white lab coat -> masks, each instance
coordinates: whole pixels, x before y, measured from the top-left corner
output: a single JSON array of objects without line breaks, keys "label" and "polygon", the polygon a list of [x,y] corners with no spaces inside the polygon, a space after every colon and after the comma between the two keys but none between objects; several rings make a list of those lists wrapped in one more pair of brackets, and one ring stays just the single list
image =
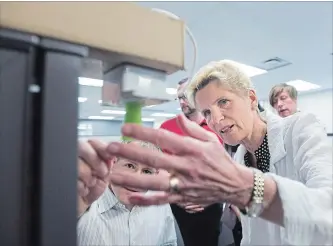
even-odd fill
[{"label": "white lab coat", "polygon": [[[281,118],[269,112],[260,113],[267,122],[268,143],[271,157],[270,160],[270,173],[264,174],[273,177],[277,184],[278,191],[282,201],[284,214],[284,228],[260,218],[250,218],[242,215],[243,238],[242,245],[333,245],[333,236],[332,209],[333,205],[332,172],[332,148],[324,128],[313,114],[297,113],[289,117]],[[244,157],[246,150],[244,146],[240,145],[234,157],[238,163],[244,164]]]}]

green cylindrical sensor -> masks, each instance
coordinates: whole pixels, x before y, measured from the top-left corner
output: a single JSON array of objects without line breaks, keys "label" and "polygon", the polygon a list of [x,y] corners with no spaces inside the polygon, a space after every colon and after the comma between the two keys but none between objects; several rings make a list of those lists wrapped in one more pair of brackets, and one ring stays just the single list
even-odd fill
[{"label": "green cylindrical sensor", "polygon": [[[126,112],[124,120],[124,123],[129,123],[142,124],[142,118],[141,114],[142,110],[142,104],[139,102],[127,102],[125,106],[126,108]],[[124,136],[121,138],[124,140],[130,140],[131,138]]]}]

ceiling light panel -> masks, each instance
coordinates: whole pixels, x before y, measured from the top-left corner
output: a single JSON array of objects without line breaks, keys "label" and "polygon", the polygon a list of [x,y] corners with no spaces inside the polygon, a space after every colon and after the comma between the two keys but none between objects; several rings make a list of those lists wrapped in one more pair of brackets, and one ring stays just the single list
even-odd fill
[{"label": "ceiling light panel", "polygon": [[115,118],[116,117],[106,116],[89,116],[88,119],[95,120],[111,120]]},{"label": "ceiling light panel", "polygon": [[175,114],[167,113],[154,113],[150,116],[157,117],[172,117],[177,116]]},{"label": "ceiling light panel", "polygon": [[83,102],[87,101],[87,98],[83,97],[78,97],[78,101],[79,103],[83,103]]},{"label": "ceiling light panel", "polygon": [[260,75],[267,73],[267,71],[266,70],[251,66],[241,63],[234,61],[232,61],[228,60],[228,61],[233,63],[237,66],[238,66],[240,70],[244,72],[248,77],[252,77]]},{"label": "ceiling light panel", "polygon": [[103,85],[103,80],[94,79],[90,78],[83,77],[79,77],[78,81],[80,82],[77,82],[81,85],[88,86],[98,87],[102,87]]},{"label": "ceiling light panel", "polygon": [[125,111],[121,110],[102,110],[101,113],[104,114],[110,114],[121,115],[125,115],[126,113]]},{"label": "ceiling light panel", "polygon": [[287,84],[295,87],[297,91],[304,91],[315,90],[321,88],[321,86],[306,81],[300,80],[295,80],[291,81],[285,83]]}]

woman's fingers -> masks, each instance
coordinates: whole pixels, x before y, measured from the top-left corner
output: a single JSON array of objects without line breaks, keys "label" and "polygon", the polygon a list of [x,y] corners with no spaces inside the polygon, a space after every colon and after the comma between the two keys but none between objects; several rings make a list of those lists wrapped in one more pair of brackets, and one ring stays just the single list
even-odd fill
[{"label": "woman's fingers", "polygon": [[[189,198],[187,198],[180,194],[175,193],[161,192],[156,192],[158,193],[151,192],[153,193],[141,194],[143,193],[138,193],[132,194],[129,198],[129,200],[132,204],[142,206],[158,205],[165,204],[182,204]],[[204,208],[201,208],[197,207],[191,210],[192,211],[199,212],[204,210]],[[185,209],[187,211],[191,211],[189,210]],[[192,201],[190,202],[194,202],[196,201]]]},{"label": "woman's fingers", "polygon": [[106,149],[108,145],[108,144],[105,143],[98,140],[92,139],[94,140],[88,140],[88,142],[96,152],[100,159],[101,159],[107,164],[107,168],[110,169],[111,167],[111,163],[110,161],[115,157],[111,155],[110,154]]},{"label": "woman's fingers", "polygon": [[145,190],[160,191],[166,191],[170,190],[169,177],[165,176],[162,177],[157,175],[140,175],[129,173],[121,173],[120,171],[116,171],[111,173],[110,178],[112,183],[120,186],[132,188],[137,188]]},{"label": "woman's fingers", "polygon": [[89,192],[89,189],[85,186],[83,182],[79,180],[77,183],[77,188],[79,196],[82,197],[86,196]]},{"label": "woman's fingers", "polygon": [[239,219],[241,218],[241,214],[239,208],[233,205],[230,205],[231,210],[234,212]]},{"label": "woman's fingers", "polygon": [[179,194],[173,194],[165,192],[161,192],[159,193],[153,194],[155,193],[149,194],[150,193],[144,194],[137,193],[130,196],[129,199],[130,202],[135,205],[144,206],[156,205],[167,204],[180,203],[183,199],[183,197]]},{"label": "woman's fingers", "polygon": [[96,176],[95,178],[92,174],[92,171],[88,165],[81,160],[79,158],[78,163],[78,176],[79,180],[83,182],[85,186],[90,187],[94,186],[96,183]]},{"label": "woman's fingers", "polygon": [[139,145],[131,144],[127,144],[115,142],[110,144],[107,149],[111,153],[117,156],[136,162],[148,165],[148,166],[153,167],[159,169],[170,170],[174,170],[180,173],[188,172],[189,168],[189,164],[183,159],[177,156],[172,156],[162,152],[155,151],[151,151],[151,149],[145,148]]},{"label": "woman's fingers", "polygon": [[186,210],[187,214],[188,213],[194,214],[195,213],[201,212],[205,209],[197,209],[193,210]]},{"label": "woman's fingers", "polygon": [[185,210],[189,213],[195,213],[203,211],[205,209],[200,205],[195,204],[191,205],[185,206]]},{"label": "woman's fingers", "polygon": [[177,121],[179,126],[183,131],[187,135],[199,140],[205,141],[218,142],[219,142],[218,138],[217,137],[214,133],[208,131],[196,123],[187,119],[183,114],[179,114],[177,117]]},{"label": "woman's fingers", "polygon": [[169,131],[162,129],[158,129],[150,128],[135,124],[125,124],[122,128],[123,135],[136,139],[152,143],[158,146],[162,149],[172,153],[191,153],[196,149],[200,148],[200,142],[188,137],[181,136]]},{"label": "woman's fingers", "polygon": [[79,150],[79,156],[83,161],[89,165],[96,175],[102,178],[106,176],[109,172],[109,171],[104,161],[102,161],[96,151],[92,146],[92,145],[87,142],[83,141],[80,141],[78,146]]},{"label": "woman's fingers", "polygon": [[185,210],[203,210],[203,207],[200,205],[187,205],[189,206],[185,206]]}]

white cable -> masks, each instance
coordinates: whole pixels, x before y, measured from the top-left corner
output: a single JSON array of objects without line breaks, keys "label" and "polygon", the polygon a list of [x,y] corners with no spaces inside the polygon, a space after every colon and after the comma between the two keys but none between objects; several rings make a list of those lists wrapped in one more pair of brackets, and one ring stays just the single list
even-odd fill
[{"label": "white cable", "polygon": [[[193,34],[185,22],[185,26],[186,32],[190,38],[191,41],[193,45],[193,50],[194,54],[193,59],[192,66],[189,73],[189,81],[194,75],[197,63],[197,44]],[[177,20],[181,20],[182,19],[178,16],[168,11],[156,8],[153,8],[152,10],[166,15],[172,18]],[[187,70],[186,67],[185,69]]]}]

